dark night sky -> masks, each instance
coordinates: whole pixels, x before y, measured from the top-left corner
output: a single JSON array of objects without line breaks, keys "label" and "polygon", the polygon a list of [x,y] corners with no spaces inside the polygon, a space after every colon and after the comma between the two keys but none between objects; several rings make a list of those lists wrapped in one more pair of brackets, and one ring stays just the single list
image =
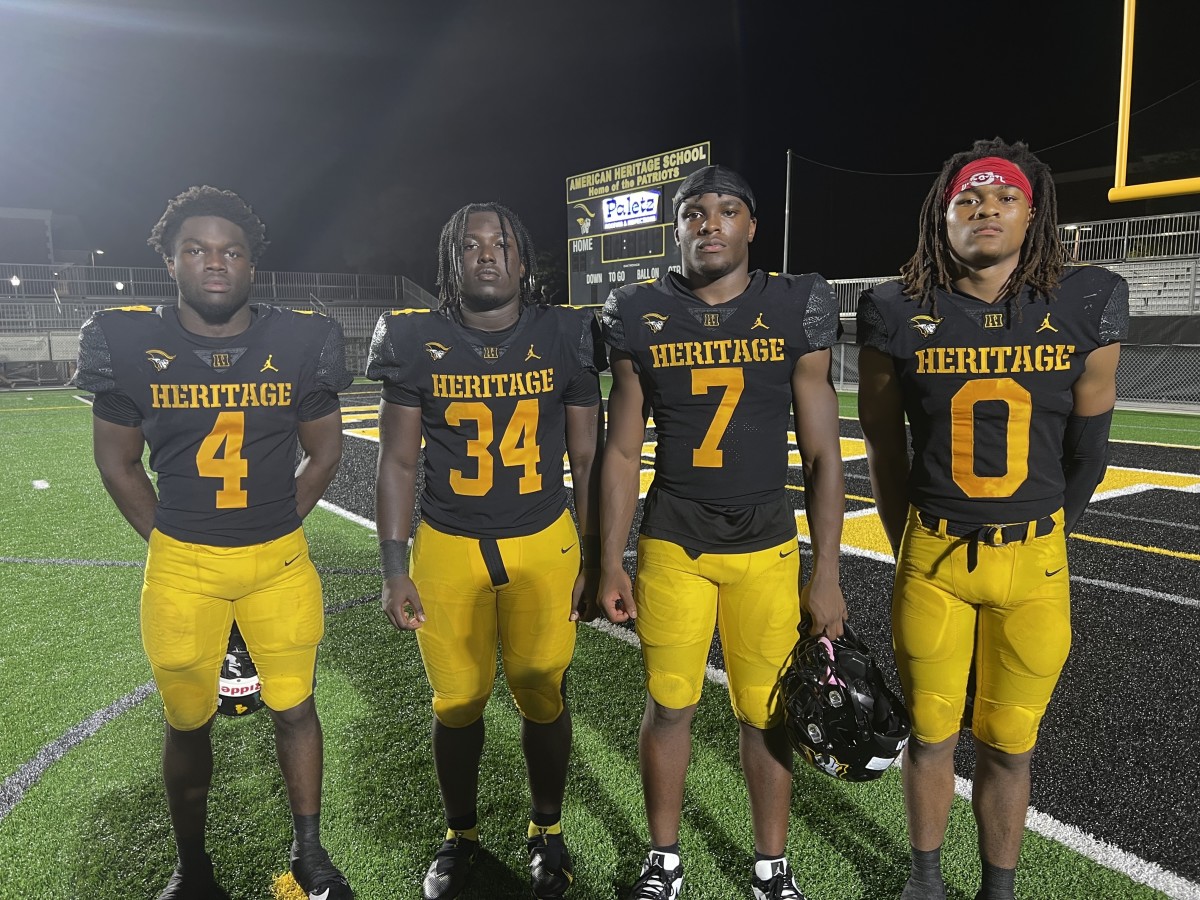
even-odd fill
[{"label": "dark night sky", "polygon": [[[1113,164],[1119,67],[1121,0],[829,4],[652,0],[380,3],[285,0],[116,3],[103,0],[0,0],[0,206],[44,208],[77,215],[109,264],[155,265],[144,238],[170,197],[195,182],[232,188],[247,198],[266,221],[273,245],[261,265],[275,270],[403,272],[432,290],[439,225],[465,201],[499,199],[524,216],[539,246],[561,251],[566,238],[565,177],[703,140],[712,140],[714,158],[744,171],[759,194],[759,232],[751,262],[772,269],[781,262],[785,150],[848,169],[893,173],[930,172],[978,136],[1026,140],[1036,150],[1102,129],[1042,155],[1058,173]],[[934,176],[853,175],[799,161],[793,170],[792,269],[843,277],[893,272],[913,247],[918,206]],[[1195,10],[1186,23],[1159,4],[1142,3],[1133,107],[1145,106],[1200,78]],[[1200,148],[1200,83],[1135,118],[1131,156]],[[1103,181],[1059,211],[1063,220],[1143,214],[1168,208],[1141,204],[1106,207]],[[1200,208],[1194,196],[1170,208]]]}]

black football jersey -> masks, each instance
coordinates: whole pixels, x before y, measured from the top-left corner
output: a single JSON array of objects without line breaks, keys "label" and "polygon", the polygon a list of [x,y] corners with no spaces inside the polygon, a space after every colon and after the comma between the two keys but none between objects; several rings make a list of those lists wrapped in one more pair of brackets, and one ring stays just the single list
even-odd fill
[{"label": "black football jersey", "polygon": [[1061,464],[1063,433],[1073,405],[1072,387],[1082,373],[1089,351],[1125,339],[1128,327],[1128,286],[1122,277],[1097,266],[1068,267],[1052,300],[1033,297],[1027,288],[1019,298],[990,304],[959,292],[938,291],[936,314],[902,293],[902,282],[887,282],[863,293],[858,309],[858,344],[877,349],[893,358],[910,427],[914,457],[908,486],[910,503],[931,515],[969,524],[994,524],[1030,521],[1053,513],[1062,506],[1065,482]]},{"label": "black football jersey", "polygon": [[158,503],[154,527],[179,541],[220,546],[246,546],[278,538],[301,526],[294,499],[298,423],[323,417],[339,408],[337,394],[354,380],[345,366],[342,331],[338,323],[322,315],[253,304],[251,325],[237,336],[214,338],[193,334],[180,326],[175,307],[129,307],[97,311],[81,329],[76,385],[95,394],[94,415],[115,424],[141,428],[150,449],[150,468],[157,473]]},{"label": "black football jersey", "polygon": [[[800,356],[832,346],[837,336],[838,308],[830,286],[820,275],[777,275],[755,270],[743,294],[712,307],[698,298],[673,272],[657,280],[621,288],[610,295],[601,314],[606,343],[631,357],[653,411],[656,439],[654,480],[643,520],[642,533],[679,542],[688,547],[711,552],[745,551],[775,544],[795,533],[794,516],[785,495],[792,402],[791,375]],[[747,508],[770,505],[772,524],[765,528],[746,519]]]},{"label": "black football jersey", "polygon": [[455,316],[427,310],[398,310],[382,315],[374,331],[366,376],[383,382],[382,396],[388,402],[421,409],[424,444],[424,484],[420,500],[422,518],[443,532],[483,538],[515,537],[534,533],[551,525],[567,505],[562,466],[565,453],[566,406],[594,406],[600,399],[597,371],[605,366],[597,341],[595,313],[573,307],[524,307],[516,324],[506,331],[491,333],[465,327]]}]

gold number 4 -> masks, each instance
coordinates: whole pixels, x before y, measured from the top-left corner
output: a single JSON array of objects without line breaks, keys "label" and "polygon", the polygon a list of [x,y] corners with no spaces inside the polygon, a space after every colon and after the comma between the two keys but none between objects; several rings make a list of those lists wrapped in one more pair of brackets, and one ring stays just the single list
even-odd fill
[{"label": "gold number 4", "polygon": [[202,442],[196,456],[197,471],[201,477],[222,479],[223,487],[216,492],[215,506],[219,509],[237,509],[247,507],[247,493],[242,487],[242,480],[248,476],[248,463],[241,455],[244,438],[244,411],[219,413],[214,427]]}]

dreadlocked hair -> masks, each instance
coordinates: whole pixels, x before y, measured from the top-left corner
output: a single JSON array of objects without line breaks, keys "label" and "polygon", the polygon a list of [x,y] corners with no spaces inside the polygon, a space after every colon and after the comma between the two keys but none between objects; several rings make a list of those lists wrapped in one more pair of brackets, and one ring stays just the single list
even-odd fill
[{"label": "dreadlocked hair", "polygon": [[976,141],[971,149],[954,155],[944,163],[940,174],[924,200],[920,215],[920,230],[916,251],[900,271],[905,293],[923,306],[928,303],[936,316],[936,289],[951,290],[955,264],[946,234],[943,198],[952,178],[968,163],[984,157],[1000,157],[1017,165],[1030,180],[1037,212],[1024,239],[1017,265],[1001,289],[1000,299],[1011,296],[1019,298],[1022,288],[1028,286],[1035,295],[1051,300],[1060,280],[1067,255],[1058,234],[1056,191],[1049,168],[1032,153],[1024,142],[1006,143],[998,138]]},{"label": "dreadlocked hair", "polygon": [[206,185],[192,186],[171,200],[161,218],[152,230],[147,242],[155,251],[168,259],[174,256],[176,242],[181,225],[188,218],[200,216],[216,216],[227,220],[241,228],[246,236],[251,263],[255,265],[269,244],[265,239],[265,226],[245,201],[232,191],[222,190]]},{"label": "dreadlocked hair", "polygon": [[[510,232],[517,243],[520,264],[524,267],[524,273],[519,282],[519,300],[522,305],[534,305],[537,301],[532,288],[535,275],[534,250],[530,235],[518,216],[508,208],[496,202],[467,204],[458,210],[443,227],[439,238],[437,283],[439,290],[439,309],[445,314],[458,310],[461,304],[461,292],[464,273],[463,262],[466,231],[470,214],[478,212],[489,212],[498,217],[502,234],[507,243]],[[504,258],[507,272],[508,259],[506,254]]]}]

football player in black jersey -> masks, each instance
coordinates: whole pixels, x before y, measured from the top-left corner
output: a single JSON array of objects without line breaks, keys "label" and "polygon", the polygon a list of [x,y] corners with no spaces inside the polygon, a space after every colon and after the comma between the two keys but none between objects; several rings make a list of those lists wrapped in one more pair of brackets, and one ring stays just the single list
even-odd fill
[{"label": "football player in black jersey", "polygon": [[[630,898],[675,898],[684,880],[678,836],[693,722],[715,624],[719,629],[750,802],[756,855],[750,882],[755,897],[800,898],[785,854],[791,790],[791,759],[777,685],[796,638],[803,605],[811,615],[813,632],[839,637],[847,613],[839,582],[839,556],[844,500],[837,399],[830,377],[831,346],[837,337],[838,309],[830,286],[819,275],[777,275],[749,270],[748,252],[755,230],[755,196],[739,174],[711,165],[685,178],[674,199],[675,234],[682,252],[682,271],[611,293],[601,317],[615,378],[608,405],[608,439],[602,470],[602,572],[600,600],[611,621],[636,620],[646,673],[647,701],[640,732],[639,754],[651,847]],[[788,428],[793,422],[803,465],[806,510],[815,564],[801,592],[796,513],[787,488]],[[636,593],[622,564],[637,501],[647,414],[652,408],[657,439],[654,479],[646,498],[638,545]]]},{"label": "football player in black jersey", "polygon": [[[1127,286],[1119,276],[1097,266],[1068,267],[1058,235],[1054,186],[1048,168],[1020,144],[984,140],[948,160],[923,205],[918,247],[900,278],[865,292],[859,304],[860,383],[859,406],[878,511],[897,561],[892,608],[894,646],[913,726],[902,770],[913,864],[903,900],[946,897],[939,859],[954,792],[954,759],[974,649],[976,688],[971,724],[976,754],[973,795],[983,875],[979,899],[1012,898],[1030,788],[1030,762],[1040,722],[1071,645],[1066,539],[1104,474],[1119,348],[1127,327]],[[907,413],[914,455],[910,465],[904,423]]]},{"label": "football player in black jersey", "polygon": [[[300,525],[335,475],[342,447],[339,392],[353,380],[345,367],[341,327],[329,318],[249,303],[255,265],[266,245],[263,223],[237,195],[203,185],[175,197],[149,237],[178,285],[178,306],[132,307],[97,312],[82,328],[76,384],[94,393],[94,452],[104,484],[124,517],[149,544],[141,603],[142,636],[165,709],[164,776],[179,862],[159,900],[225,898],[205,849],[206,810],[213,765],[210,730],[217,703],[217,684],[232,624],[236,621],[261,677],[262,697],[274,720],[277,751],[294,821],[291,872],[310,898],[351,899],[354,893],[319,841],[323,736],[312,696],[316,650],[323,633],[322,589]],[[140,460],[148,443],[157,492]],[[295,465],[297,442],[304,455]]]},{"label": "football player in black jersey", "polygon": [[[573,879],[573,865],[559,825],[573,728],[565,699],[565,673],[574,649],[576,620],[592,617],[598,572],[597,451],[602,442],[598,369],[604,367],[594,314],[587,310],[536,305],[531,295],[533,244],[514,212],[492,202],[462,207],[443,227],[439,249],[440,310],[403,310],[381,316],[373,341],[366,374],[383,382],[377,486],[377,525],[381,546],[384,610],[396,628],[414,630],[433,692],[433,752],[447,825],[446,836],[423,881],[424,900],[459,896],[478,852],[477,784],[484,737],[483,711],[493,689],[497,639],[509,687],[521,715],[522,744],[531,794],[531,813],[526,835],[534,897],[560,898]],[[579,531],[569,515],[563,473],[564,452],[569,459]],[[420,521],[407,558],[424,437]]]}]

